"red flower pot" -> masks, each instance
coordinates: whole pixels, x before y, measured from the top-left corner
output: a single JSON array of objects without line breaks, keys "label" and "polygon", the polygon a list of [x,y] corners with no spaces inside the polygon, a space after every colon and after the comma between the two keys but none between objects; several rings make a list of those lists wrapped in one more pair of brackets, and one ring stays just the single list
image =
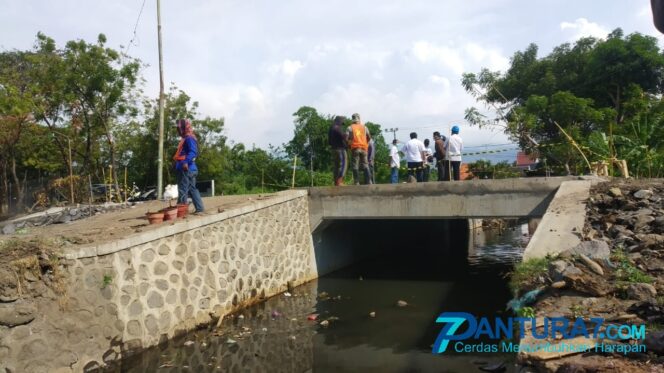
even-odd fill
[{"label": "red flower pot", "polygon": [[178,208],[176,207],[171,207],[161,210],[164,214],[164,221],[172,220],[176,220],[178,212]]},{"label": "red flower pot", "polygon": [[177,207],[177,217],[179,218],[183,218],[187,216],[188,212],[189,205],[187,204],[178,204]]},{"label": "red flower pot", "polygon": [[148,219],[150,224],[159,224],[163,222],[164,218],[164,213],[162,212],[149,212],[145,214],[147,218]]}]

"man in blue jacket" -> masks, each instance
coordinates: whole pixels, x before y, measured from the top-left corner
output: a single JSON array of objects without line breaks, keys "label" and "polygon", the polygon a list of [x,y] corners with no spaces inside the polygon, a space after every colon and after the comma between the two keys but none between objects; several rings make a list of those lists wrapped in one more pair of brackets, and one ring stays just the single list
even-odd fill
[{"label": "man in blue jacket", "polygon": [[199,192],[196,187],[196,178],[198,171],[195,161],[198,155],[198,148],[197,139],[194,133],[189,119],[180,119],[176,121],[178,133],[181,137],[177,150],[173,158],[174,159],[178,185],[178,204],[187,204],[187,196],[191,196],[195,209],[194,214],[198,214],[203,213],[204,209],[203,203]]}]

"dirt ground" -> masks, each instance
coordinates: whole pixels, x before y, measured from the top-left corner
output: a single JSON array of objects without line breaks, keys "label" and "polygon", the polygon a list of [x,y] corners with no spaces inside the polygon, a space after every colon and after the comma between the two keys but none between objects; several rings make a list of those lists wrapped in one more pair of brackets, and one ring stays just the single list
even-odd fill
[{"label": "dirt ground", "polygon": [[[40,227],[31,227],[26,229],[20,234],[6,235],[0,236],[0,241],[17,240],[43,241],[58,243],[56,249],[64,252],[68,249],[92,243],[103,243],[126,237],[136,233],[148,231],[169,224],[174,224],[178,221],[167,221],[160,224],[150,225],[145,215],[149,211],[156,211],[168,206],[168,202],[158,201],[140,202],[129,208],[109,212],[78,220],[65,224],[56,224]],[[261,195],[237,195],[212,197],[204,198],[205,214],[210,215],[250,204],[255,201],[271,198],[274,194],[265,194]],[[186,220],[200,219],[200,216],[187,215]],[[189,213],[193,213],[194,207],[190,204]]]}]

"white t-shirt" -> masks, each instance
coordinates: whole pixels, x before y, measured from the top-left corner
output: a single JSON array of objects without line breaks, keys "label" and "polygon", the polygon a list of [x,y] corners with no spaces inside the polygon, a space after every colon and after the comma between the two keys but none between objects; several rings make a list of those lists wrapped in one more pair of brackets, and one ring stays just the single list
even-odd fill
[{"label": "white t-shirt", "polygon": [[[427,158],[427,160],[429,156],[433,156],[433,152],[431,148],[430,147],[426,147],[425,151],[425,155]],[[433,165],[433,161],[430,162],[425,160],[425,163],[431,165]]]},{"label": "white t-shirt", "polygon": [[400,158],[398,150],[396,146],[392,144],[390,151],[390,167],[400,167]]},{"label": "white t-shirt", "polygon": [[452,161],[462,161],[461,156],[463,149],[463,142],[461,138],[458,134],[452,134],[447,141],[445,145],[446,151],[446,159]]},{"label": "white t-shirt", "polygon": [[423,162],[421,153],[426,151],[424,144],[419,140],[415,138],[410,140],[403,146],[401,150],[406,156],[407,162]]}]

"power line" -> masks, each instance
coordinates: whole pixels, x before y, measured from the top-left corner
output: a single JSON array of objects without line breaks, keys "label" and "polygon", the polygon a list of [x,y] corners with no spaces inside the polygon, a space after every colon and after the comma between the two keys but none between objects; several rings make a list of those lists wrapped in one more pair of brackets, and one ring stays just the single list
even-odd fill
[{"label": "power line", "polygon": [[137,36],[137,29],[146,1],[147,0],[143,0],[139,13],[136,20],[132,35],[132,37],[128,43],[126,48],[125,51],[125,55],[129,55],[128,54],[130,48],[133,44]]}]

